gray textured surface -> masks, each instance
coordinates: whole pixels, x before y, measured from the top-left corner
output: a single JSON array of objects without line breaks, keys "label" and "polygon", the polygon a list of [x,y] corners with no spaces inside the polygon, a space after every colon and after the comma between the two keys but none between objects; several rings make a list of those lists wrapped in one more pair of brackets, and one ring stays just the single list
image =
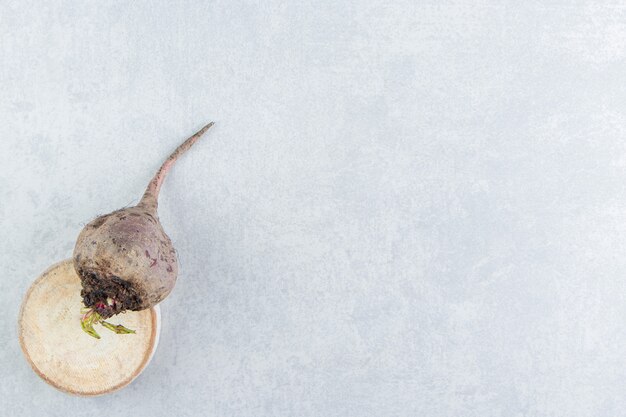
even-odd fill
[{"label": "gray textured surface", "polygon": [[[71,2],[3,1],[0,6],[0,236],[0,333],[1,415],[274,416],[625,416],[626,344],[626,9],[622,1],[432,2],[366,0],[359,2],[145,2]],[[80,226],[96,215],[137,201],[158,164],[178,142],[210,119],[218,123],[208,137],[178,164],[164,186],[160,215],[179,251],[183,272],[174,293],[162,305],[164,331],[154,362],[134,384],[113,396],[91,399],[69,398],[36,378],[19,351],[15,322],[21,298],[32,280],[50,264],[69,256]]]}]

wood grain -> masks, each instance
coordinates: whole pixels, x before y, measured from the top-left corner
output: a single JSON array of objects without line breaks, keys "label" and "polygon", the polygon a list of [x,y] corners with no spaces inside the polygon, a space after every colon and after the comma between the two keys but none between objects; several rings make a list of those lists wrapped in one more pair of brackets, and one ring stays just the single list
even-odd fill
[{"label": "wood grain", "polygon": [[138,376],[149,362],[157,346],[160,327],[160,317],[158,308],[136,312],[127,312],[107,320],[114,324],[122,324],[129,328],[136,330],[136,334],[118,335],[96,324],[96,328],[102,339],[95,339],[82,331],[80,324],[82,302],[80,296],[81,284],[70,259],[54,265],[46,271],[32,284],[23,301],[19,318],[19,338],[22,349],[33,370],[48,383],[61,391],[82,396],[94,396],[113,392],[126,386]]}]

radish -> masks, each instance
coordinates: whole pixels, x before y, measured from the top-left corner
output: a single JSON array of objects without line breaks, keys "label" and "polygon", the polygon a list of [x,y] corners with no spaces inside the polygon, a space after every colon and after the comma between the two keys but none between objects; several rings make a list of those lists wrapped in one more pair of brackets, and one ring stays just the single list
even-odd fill
[{"label": "radish", "polygon": [[188,150],[214,123],[209,123],[179,146],[167,159],[150,182],[140,202],[134,207],[124,208],[96,218],[84,227],[78,237],[73,254],[74,267],[81,280],[82,288],[81,294],[85,307],[82,311],[81,325],[84,331],[94,337],[101,338],[92,326],[99,323],[118,334],[135,333],[130,329],[103,321],[110,317],[128,310],[139,311],[153,307],[165,298],[172,290],[176,282],[178,270],[177,255],[172,243],[162,227],[157,214],[159,192],[166,175],[180,156]]}]

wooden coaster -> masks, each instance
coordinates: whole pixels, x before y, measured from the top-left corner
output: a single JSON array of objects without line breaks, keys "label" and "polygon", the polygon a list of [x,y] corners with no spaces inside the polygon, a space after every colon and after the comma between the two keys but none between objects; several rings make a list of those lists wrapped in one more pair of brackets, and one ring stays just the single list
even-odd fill
[{"label": "wooden coaster", "polygon": [[125,387],[142,372],[156,350],[160,328],[160,316],[158,307],[138,312],[128,312],[112,317],[107,321],[114,324],[121,324],[136,331],[136,334],[116,334],[98,324],[94,326],[102,339],[96,339],[83,332],[80,324],[82,301],[80,294],[81,285],[71,259],[54,265],[46,271],[32,284],[23,301],[19,318],[19,338],[22,349],[33,370],[45,381],[61,391],[82,396],[93,396],[109,393]]}]

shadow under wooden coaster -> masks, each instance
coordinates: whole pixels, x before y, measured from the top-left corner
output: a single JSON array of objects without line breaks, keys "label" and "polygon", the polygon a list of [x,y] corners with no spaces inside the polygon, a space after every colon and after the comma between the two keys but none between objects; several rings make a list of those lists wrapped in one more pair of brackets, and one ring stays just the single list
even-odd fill
[{"label": "shadow under wooden coaster", "polygon": [[112,317],[108,321],[114,324],[121,324],[137,332],[133,334],[117,334],[99,325],[95,326],[102,339],[96,339],[83,332],[80,325],[82,301],[80,294],[81,285],[71,259],[54,265],[42,274],[30,287],[23,301],[18,321],[20,345],[29,363],[35,372],[48,383],[61,391],[82,396],[102,395],[122,388],[134,380],[144,369],[156,350],[160,329],[160,316],[158,307],[138,312],[131,311]]}]

